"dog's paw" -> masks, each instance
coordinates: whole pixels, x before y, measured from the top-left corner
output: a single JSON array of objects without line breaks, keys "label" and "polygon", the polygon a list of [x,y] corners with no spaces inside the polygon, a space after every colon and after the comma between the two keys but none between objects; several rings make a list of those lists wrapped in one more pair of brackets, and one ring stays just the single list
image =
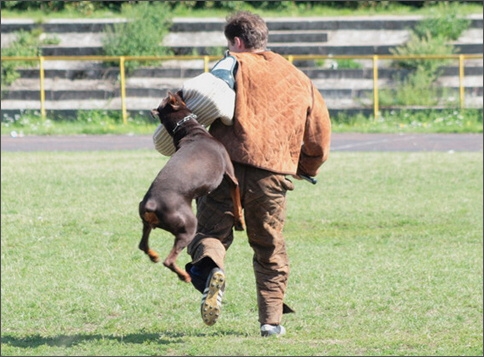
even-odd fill
[{"label": "dog's paw", "polygon": [[244,231],[245,229],[245,225],[243,221],[236,221],[234,225],[234,229],[237,231]]},{"label": "dog's paw", "polygon": [[191,282],[191,278],[187,273],[183,272],[179,272],[178,274],[177,272],[178,278],[182,281],[183,281],[187,283],[190,283]]},{"label": "dog's paw", "polygon": [[159,261],[159,255],[154,251],[150,249],[147,253],[150,259],[153,263],[158,263]]}]

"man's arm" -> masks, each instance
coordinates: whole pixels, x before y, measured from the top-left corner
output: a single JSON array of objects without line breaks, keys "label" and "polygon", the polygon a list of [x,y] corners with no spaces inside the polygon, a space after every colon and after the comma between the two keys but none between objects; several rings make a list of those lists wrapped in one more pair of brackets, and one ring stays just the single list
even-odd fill
[{"label": "man's arm", "polygon": [[319,168],[327,159],[329,155],[331,139],[331,123],[329,113],[324,99],[316,87],[311,83],[312,106],[308,112],[306,128],[304,136],[303,143],[298,166],[298,175],[316,176]]}]

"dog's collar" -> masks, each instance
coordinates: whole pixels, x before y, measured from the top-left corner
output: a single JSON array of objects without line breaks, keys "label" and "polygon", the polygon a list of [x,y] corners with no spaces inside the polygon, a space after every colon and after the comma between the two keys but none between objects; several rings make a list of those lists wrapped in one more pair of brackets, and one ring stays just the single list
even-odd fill
[{"label": "dog's collar", "polygon": [[172,132],[174,134],[176,133],[183,124],[189,120],[193,119],[196,120],[197,118],[197,116],[196,115],[192,113],[193,114],[188,115],[178,122],[177,123],[175,127]]}]

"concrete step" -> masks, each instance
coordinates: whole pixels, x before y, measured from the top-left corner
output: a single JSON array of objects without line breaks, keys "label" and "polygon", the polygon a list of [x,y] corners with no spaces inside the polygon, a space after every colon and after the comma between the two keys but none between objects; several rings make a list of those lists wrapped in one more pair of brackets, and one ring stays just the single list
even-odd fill
[{"label": "concrete step", "polygon": [[[58,101],[79,99],[84,100],[92,99],[99,100],[109,100],[116,97],[120,97],[120,84],[115,80],[91,80],[81,79],[73,80],[57,78],[53,79],[47,78],[44,83],[45,99],[49,101]],[[366,97],[368,93],[373,93],[373,79],[362,79],[356,80],[349,78],[325,78],[312,80],[324,97],[337,99]],[[174,91],[181,88],[185,78],[164,78],[154,77],[152,78],[128,78],[126,84],[126,96],[131,97],[160,99],[166,95],[169,90]],[[35,79],[18,79],[15,87],[2,93],[2,106],[9,100],[35,100],[39,98],[40,83]],[[482,96],[483,88],[483,76],[465,76],[464,81],[466,95]],[[459,91],[459,80],[455,77],[444,76],[438,79],[436,86],[446,89],[453,93]],[[396,87],[396,82],[388,78],[380,78],[378,82],[379,90]]]},{"label": "concrete step", "polygon": [[[80,69],[48,69],[44,70],[44,78],[49,79],[90,80],[94,80],[115,81],[119,79],[119,68],[115,67],[105,67],[99,66],[98,68]],[[145,78],[159,78],[186,79],[194,77],[204,72],[203,65],[196,68],[184,68],[146,67],[137,69],[127,76],[128,80],[133,81],[141,80]],[[336,69],[312,67],[299,67],[307,76],[314,80],[321,79],[373,79],[373,68],[349,69]],[[471,63],[465,63],[464,70],[465,77],[474,76],[483,76],[484,70],[482,65],[482,61],[478,60]],[[378,70],[378,77],[390,79],[399,76],[406,77],[411,71],[385,67]],[[39,77],[39,72],[38,68],[23,68],[18,71],[21,79],[32,79],[38,83]],[[453,75],[457,79],[459,75],[459,68],[456,66],[445,66],[440,69],[441,76],[452,77]],[[12,85],[4,89],[12,90],[18,87],[21,82],[17,81]]]},{"label": "concrete step", "polygon": [[[268,48],[277,53],[284,55],[372,55],[386,55],[391,54],[390,49],[395,48],[396,45],[349,46],[343,46],[339,45],[335,46],[307,43],[289,44],[269,43]],[[176,46],[171,48],[175,55],[190,55],[194,53],[201,55],[209,55],[214,54],[210,47],[192,46]],[[454,45],[456,53],[471,54],[476,54],[483,53],[483,44],[475,44],[459,43]],[[43,55],[61,55],[61,52],[66,53],[63,55],[70,55],[63,51],[59,52],[53,51],[54,52],[46,51]],[[86,53],[93,53],[90,48]]]},{"label": "concrete step", "polygon": [[[101,66],[98,68],[91,68],[87,69],[83,68],[79,69],[48,69],[44,70],[44,74],[45,78],[54,78],[75,80],[80,79],[93,79],[116,80],[119,78],[120,72],[118,67],[110,67],[106,68]],[[200,68],[166,68],[162,67],[152,68],[146,67],[137,69],[127,77],[134,78],[142,78],[146,77],[151,78],[155,77],[160,78],[192,78],[204,72],[202,65]],[[18,69],[21,78],[39,79],[39,72],[38,68]]]},{"label": "concrete step", "polygon": [[[284,32],[277,32],[269,38],[268,47],[274,51],[285,55],[289,54],[356,55],[390,54],[390,49],[404,44],[409,38],[409,30],[396,30],[390,31],[372,30],[358,31],[338,30],[326,33],[315,31],[296,31],[291,34]],[[209,55],[226,48],[226,40],[221,32],[202,32],[198,33],[188,32],[174,32],[167,35],[163,41],[163,45],[169,47],[177,55],[190,55],[194,53],[201,55]],[[103,34],[82,34],[68,33],[57,36],[60,41],[59,45],[42,46],[42,54],[46,56],[74,56],[103,55],[102,42]],[[455,47],[456,53],[483,53],[483,47],[484,37],[481,29],[472,28],[465,31],[457,41],[448,42]]]},{"label": "concrete step", "polygon": [[[314,17],[296,18],[265,18],[269,31],[284,30],[289,30],[293,31],[302,30],[325,30],[329,31],[344,30],[358,31],[361,30],[406,30],[413,27],[425,17],[421,16],[378,15],[370,16],[332,17],[330,18],[320,11],[314,13]],[[225,22],[224,19],[216,18],[198,19],[200,18],[175,18],[171,27],[170,31],[175,32],[221,31]],[[467,16],[471,21],[470,28],[483,28],[483,19],[481,14],[474,14]]]},{"label": "concrete step", "polygon": [[[386,55],[391,54],[390,49],[395,48],[396,45],[351,46],[330,46],[312,43],[283,44],[277,43],[269,43],[268,48],[277,53],[284,55],[376,55]],[[71,47],[41,46],[41,55],[46,56],[88,56],[103,55],[102,47],[95,47],[91,46],[79,47],[75,46]],[[218,46],[173,46],[171,49],[174,55],[212,55],[216,52],[220,52]],[[484,48],[483,44],[455,43],[455,53],[470,54],[478,54],[483,53]]]},{"label": "concrete step", "polygon": [[[269,48],[282,54],[360,55],[389,54],[391,49],[404,44],[409,37],[409,29],[417,24],[422,18],[417,16],[388,16],[349,18],[328,18],[316,13],[314,18],[296,19],[266,19],[270,30]],[[101,61],[48,61],[44,62],[46,81],[46,109],[56,115],[75,117],[77,110],[110,110],[119,112],[121,108],[119,81],[119,68],[106,68]],[[363,65],[363,69],[330,69],[335,63],[328,59],[323,68],[318,68],[315,61],[294,61],[296,65],[312,79],[326,99],[332,115],[337,112],[372,111],[373,75],[371,60],[356,60]],[[169,89],[178,89],[186,78],[191,78],[203,72],[204,65],[203,60],[170,60],[156,66],[140,68],[128,76],[126,104],[130,115],[149,115],[149,110],[158,104]],[[60,40],[59,46],[43,46],[42,51],[45,56],[58,55],[78,56],[102,54],[103,29],[107,26],[126,19],[108,20],[87,20],[51,20],[42,25],[46,37],[54,36]],[[170,47],[178,54],[193,54],[195,50],[201,55],[217,53],[227,45],[222,30],[225,19],[174,19],[171,31],[163,40],[163,45]],[[38,69],[20,69],[21,79],[3,93],[1,111],[3,121],[4,115],[11,116],[23,110],[40,110]],[[465,99],[467,107],[482,108],[482,60],[465,60]],[[457,41],[451,43],[459,53],[483,53],[482,15],[471,15],[472,25]],[[31,21],[2,19],[1,38],[3,47],[14,39],[13,31],[33,29],[39,25]],[[458,97],[458,68],[455,64],[444,67],[440,82],[452,96]],[[392,79],[397,73],[406,74],[388,67],[388,61],[379,61],[379,89],[392,87]]]},{"label": "concrete step", "polygon": [[56,34],[61,33],[94,33],[103,32],[106,26],[111,26],[116,23],[122,22],[126,22],[126,18],[110,19],[51,19],[40,23],[30,19],[16,19],[2,18],[1,21],[2,24],[1,29],[2,34],[12,33],[18,31],[31,31],[35,29],[42,28],[43,32]]},{"label": "concrete step", "polygon": [[[52,119],[77,119],[78,111],[95,110],[116,115],[121,115],[121,99],[117,97],[109,101],[103,100],[74,100],[62,101],[60,107],[59,102],[45,101],[45,108],[48,117]],[[351,98],[341,99],[325,98],[331,118],[341,113],[348,115],[360,113],[367,115],[373,114],[372,100],[367,98]],[[40,115],[40,106],[39,101],[7,101],[4,106],[3,101],[0,111],[1,121],[7,121],[13,119],[17,116],[29,112],[35,115]],[[148,98],[126,98],[126,105],[128,114],[131,118],[142,117],[149,121],[153,120],[150,114],[151,109],[159,105],[160,99]],[[444,105],[436,106],[431,108],[410,106],[395,108],[384,107],[380,105],[380,111],[409,109],[434,110],[454,108],[459,108],[458,95],[456,95],[454,101],[455,106]],[[476,109],[482,111],[482,103],[483,97],[473,97],[467,96],[465,99],[465,107],[471,109]],[[371,96],[370,91],[367,95]]]},{"label": "concrete step", "polygon": [[[408,30],[394,30],[390,31],[372,30],[358,31],[342,30],[323,32],[315,30],[304,31],[300,30],[294,32],[284,31],[276,31],[270,33],[269,44],[280,43],[307,43],[315,42],[331,46],[343,45],[348,46],[352,46],[391,45],[395,46],[403,44],[408,39],[409,34]],[[163,45],[170,47],[176,47],[182,44],[186,46],[213,47],[226,47],[227,41],[221,32],[170,32],[163,40]],[[70,33],[54,34],[44,33],[41,38],[54,38],[58,40],[60,44],[53,46],[45,46],[46,48],[53,47],[74,47],[73,44],[79,47],[102,47],[102,41],[105,35],[102,33]],[[471,28],[465,31],[455,43],[482,44],[483,36],[482,29]],[[2,33],[2,47],[8,46],[17,36],[13,33]]]},{"label": "concrete step", "polygon": [[[45,50],[44,55],[48,55],[49,48],[61,48],[65,55],[70,55],[67,49],[71,49],[75,47],[85,48],[86,53],[102,54],[103,38],[106,36],[101,32],[97,33],[89,32],[85,33],[81,32],[70,32],[66,33],[42,33],[41,39],[56,39],[60,44],[43,46]],[[221,46],[226,47],[227,41],[221,32],[171,33],[167,35],[163,42],[164,46],[175,47],[181,43],[193,45],[198,45],[202,47],[216,47]],[[328,41],[328,33],[322,32],[318,30],[309,30],[307,31],[275,31],[270,33],[269,38],[269,42],[284,43],[302,42],[306,43],[323,43]],[[2,47],[6,47],[16,39],[16,33],[2,33]]]},{"label": "concrete step", "polygon": [[[265,18],[270,31],[322,30],[352,30],[404,30],[414,27],[424,16],[378,15],[368,16],[340,17],[327,17],[320,10],[316,10],[313,17],[297,18]],[[92,33],[104,31],[105,27],[115,23],[128,21],[124,18],[112,19],[56,19],[48,20],[42,23],[37,23],[33,20],[23,19],[2,19],[1,33],[10,33],[21,30],[29,31],[36,28],[41,27],[44,32],[55,33],[73,32],[78,33]],[[223,18],[180,18],[174,17],[170,28],[170,32],[202,32],[207,31],[222,32],[225,21]],[[471,21],[471,28],[483,28],[483,18],[479,13],[467,16]]]},{"label": "concrete step", "polygon": [[[388,54],[390,48],[403,44],[408,38],[410,28],[423,18],[417,16],[403,17],[393,16],[373,17],[369,16],[354,18],[329,18],[323,17],[306,18],[266,19],[270,30],[269,47],[276,52],[283,54],[331,54],[338,55],[359,54],[363,55],[374,54]],[[27,20],[2,19],[2,47],[7,46],[14,38],[13,31],[21,29],[28,30],[41,25],[47,37],[57,37],[60,41],[59,45],[43,46],[41,51],[44,56],[63,56],[102,55],[103,27],[117,22],[126,21],[125,19],[71,20],[52,20],[40,25]],[[191,54],[195,51],[202,55],[213,53],[219,47],[226,47],[226,42],[222,31],[224,19],[190,19],[180,18],[174,20],[170,33],[163,39],[163,45],[172,48],[176,55]],[[470,15],[471,26],[457,41],[450,43],[456,47],[458,53],[483,53],[482,15]]]}]

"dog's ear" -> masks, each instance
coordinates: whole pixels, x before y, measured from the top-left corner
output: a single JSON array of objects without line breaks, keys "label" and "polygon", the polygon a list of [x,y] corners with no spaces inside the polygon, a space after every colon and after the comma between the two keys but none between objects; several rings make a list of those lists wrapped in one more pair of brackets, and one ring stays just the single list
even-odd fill
[{"label": "dog's ear", "polygon": [[155,108],[151,110],[151,116],[156,119],[160,118],[159,117],[159,113],[157,108]]},{"label": "dog's ear", "polygon": [[178,108],[178,101],[176,95],[169,91],[168,94],[168,104],[172,106],[175,110]]},{"label": "dog's ear", "polygon": [[179,95],[178,92],[174,94],[172,92],[168,92],[168,103],[175,111],[179,110],[182,106],[187,106]]},{"label": "dog's ear", "polygon": [[182,91],[181,89],[177,91],[176,94],[179,98],[179,101],[182,106],[186,106],[186,103],[183,97],[183,89]]},{"label": "dog's ear", "polygon": [[167,92],[167,97],[168,101],[170,104],[176,100],[174,94],[170,91]]}]

